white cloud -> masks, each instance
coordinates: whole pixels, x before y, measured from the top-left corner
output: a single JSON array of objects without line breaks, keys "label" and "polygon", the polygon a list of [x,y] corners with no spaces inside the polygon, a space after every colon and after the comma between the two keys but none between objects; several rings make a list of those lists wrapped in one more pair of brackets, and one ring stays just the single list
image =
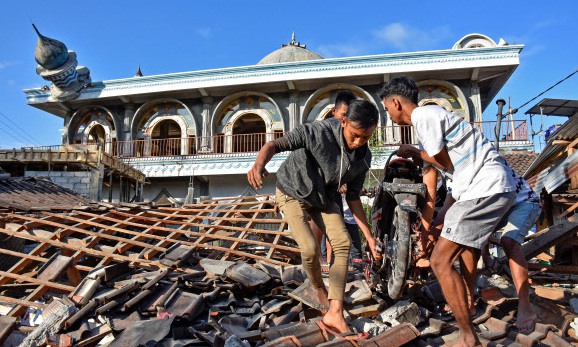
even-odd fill
[{"label": "white cloud", "polygon": [[13,66],[17,65],[20,63],[17,61],[0,61],[0,70],[3,69]]},{"label": "white cloud", "polygon": [[200,28],[196,30],[197,34],[204,38],[209,38],[212,34],[212,30],[209,28]]},{"label": "white cloud", "polygon": [[440,42],[443,42],[452,35],[451,31],[448,26],[442,26],[431,28],[424,30],[401,23],[398,22],[389,24],[383,28],[374,32],[375,37],[379,40],[384,42],[402,51],[425,50],[436,48]]}]

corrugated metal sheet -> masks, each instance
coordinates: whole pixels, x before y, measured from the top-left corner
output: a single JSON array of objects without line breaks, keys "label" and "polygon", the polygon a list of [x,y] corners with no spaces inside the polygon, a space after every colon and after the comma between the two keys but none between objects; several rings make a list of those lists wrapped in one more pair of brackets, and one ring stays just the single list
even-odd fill
[{"label": "corrugated metal sheet", "polygon": [[570,117],[574,115],[578,112],[578,100],[556,99],[545,98],[537,104],[524,113],[527,114],[539,114],[557,116],[566,116]]},{"label": "corrugated metal sheet", "polygon": [[[578,116],[573,116],[554,132],[550,136],[547,144],[538,157],[526,171],[524,174],[525,178],[531,177],[536,174],[535,170],[546,162],[551,158],[562,151],[565,150],[566,146],[554,144],[552,143],[556,140],[572,141],[578,137]],[[578,100],[576,100],[577,104]]]},{"label": "corrugated metal sheet", "polygon": [[578,169],[578,152],[575,152],[574,154],[567,158],[559,165],[554,168],[544,179],[544,186],[547,192],[551,193],[557,188],[565,182],[571,177],[577,173]]}]

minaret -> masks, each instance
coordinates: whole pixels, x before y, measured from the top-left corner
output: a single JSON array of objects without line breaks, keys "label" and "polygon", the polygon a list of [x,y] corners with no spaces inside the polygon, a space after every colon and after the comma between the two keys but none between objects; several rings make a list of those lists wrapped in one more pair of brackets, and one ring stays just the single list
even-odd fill
[{"label": "minaret", "polygon": [[134,76],[132,77],[143,77],[143,76],[140,65],[139,65],[137,70]]},{"label": "minaret", "polygon": [[75,52],[67,49],[66,45],[60,41],[43,36],[33,23],[33,27],[38,36],[38,42],[35,51],[35,59],[38,64],[36,70],[37,74],[46,80],[52,82],[50,89],[51,93],[51,99],[54,101],[63,101],[75,99],[80,95],[80,91],[91,83],[90,72],[88,68],[78,65]]},{"label": "minaret", "polygon": [[301,43],[296,41],[296,36],[294,31],[293,30],[291,41],[286,44],[282,44],[282,47],[291,46],[295,46],[306,49],[306,45],[301,45]]}]

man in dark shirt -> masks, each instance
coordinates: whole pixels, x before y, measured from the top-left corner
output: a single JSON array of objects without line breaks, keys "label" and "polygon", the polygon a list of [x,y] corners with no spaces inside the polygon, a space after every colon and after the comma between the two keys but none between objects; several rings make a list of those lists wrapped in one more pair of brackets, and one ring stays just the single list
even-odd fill
[{"label": "man in dark shirt", "polygon": [[[302,125],[289,132],[283,137],[265,144],[258,154],[254,165],[247,175],[249,183],[255,190],[262,187],[263,178],[267,173],[265,166],[277,152],[292,151],[277,173],[277,203],[284,215],[301,252],[303,267],[322,304],[328,305],[328,309],[319,325],[329,332],[336,332],[349,339],[361,339],[364,335],[352,335],[343,316],[343,301],[351,242],[341,214],[335,202],[335,197],[340,186],[347,184],[346,199],[354,216],[361,222],[360,227],[374,256],[379,257],[376,251],[376,239],[372,234],[364,214],[359,195],[371,162],[371,154],[367,143],[377,125],[378,113],[376,106],[366,100],[354,100],[349,106],[346,117],[340,120],[334,119]],[[312,218],[324,233],[332,245],[335,259],[329,270],[329,289],[325,288],[322,278],[319,260],[320,247],[307,221]]]}]

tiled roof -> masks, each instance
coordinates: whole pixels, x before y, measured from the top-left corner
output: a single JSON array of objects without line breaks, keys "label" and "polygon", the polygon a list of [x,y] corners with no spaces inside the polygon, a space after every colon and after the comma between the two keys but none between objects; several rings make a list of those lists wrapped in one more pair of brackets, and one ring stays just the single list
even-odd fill
[{"label": "tiled roof", "polygon": [[514,170],[518,175],[522,176],[530,166],[534,160],[538,157],[538,153],[530,151],[524,150],[511,150],[507,151],[502,151],[501,154],[507,161],[508,163]]},{"label": "tiled roof", "polygon": [[34,210],[65,210],[79,208],[87,208],[87,205],[94,204],[91,200],[81,196],[70,190],[55,184],[46,178],[18,177],[9,177],[11,178],[0,179],[0,209],[17,210],[27,211]]}]

